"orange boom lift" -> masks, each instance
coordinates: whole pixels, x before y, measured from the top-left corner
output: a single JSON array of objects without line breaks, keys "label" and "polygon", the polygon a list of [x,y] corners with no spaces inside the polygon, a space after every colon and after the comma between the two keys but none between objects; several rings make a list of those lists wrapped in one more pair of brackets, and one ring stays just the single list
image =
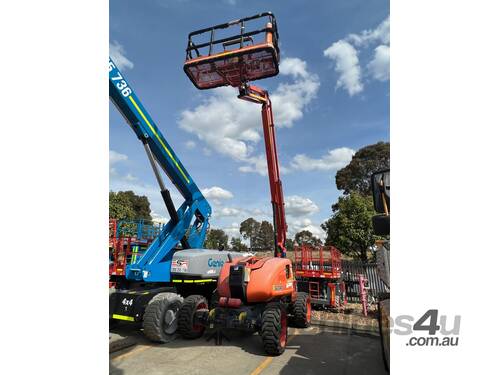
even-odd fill
[{"label": "orange boom lift", "polygon": [[[260,333],[266,353],[273,355],[280,355],[286,349],[288,322],[298,327],[307,327],[311,320],[311,301],[308,293],[298,292],[291,261],[287,259],[285,245],[287,228],[282,184],[280,178],[272,105],[267,91],[248,83],[252,81],[274,76],[279,73],[279,63],[278,28],[273,13],[267,12],[189,33],[184,71],[195,86],[200,89],[209,89],[224,86],[231,86],[239,89],[238,98],[261,105],[263,127],[273,214],[275,244],[274,257],[247,257],[234,260],[230,258],[223,266],[218,280],[216,304],[210,310],[204,297],[195,294],[185,299],[178,316],[178,329],[184,338],[199,338],[207,326],[215,329],[214,333],[217,345],[221,343],[224,329],[231,328]],[[194,41],[206,37],[208,41]],[[255,27],[264,20],[266,24]]]}]

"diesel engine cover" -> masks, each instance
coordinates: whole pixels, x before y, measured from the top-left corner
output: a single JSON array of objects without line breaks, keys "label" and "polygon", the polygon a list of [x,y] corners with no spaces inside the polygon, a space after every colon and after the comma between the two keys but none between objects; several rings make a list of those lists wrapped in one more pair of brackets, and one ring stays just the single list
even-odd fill
[{"label": "diesel engine cover", "polygon": [[233,259],[244,257],[242,253],[234,252],[205,249],[188,249],[186,250],[177,251],[173,256],[171,268],[172,275],[206,278],[216,278],[219,276],[221,268],[228,259],[228,254],[231,254]]}]

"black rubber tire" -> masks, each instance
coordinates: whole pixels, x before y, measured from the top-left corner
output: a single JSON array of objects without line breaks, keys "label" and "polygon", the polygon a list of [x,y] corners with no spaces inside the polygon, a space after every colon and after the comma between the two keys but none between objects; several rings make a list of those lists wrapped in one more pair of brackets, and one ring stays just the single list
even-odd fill
[{"label": "black rubber tire", "polygon": [[195,313],[198,309],[200,305],[205,305],[208,309],[208,303],[205,297],[200,295],[191,295],[184,299],[184,301],[179,311],[178,320],[178,331],[184,339],[195,339],[200,337],[204,334],[205,326],[198,330],[195,330],[193,323]]},{"label": "black rubber tire", "polygon": [[[269,355],[276,356],[281,354],[284,352],[288,338],[288,332],[286,332],[286,337],[284,346],[280,341],[283,327],[282,328],[281,320],[282,314],[286,314],[285,307],[280,303],[272,302],[267,304],[262,315],[262,326],[260,334],[261,334],[265,352]],[[288,325],[286,325],[285,329],[288,330]]]},{"label": "black rubber tire", "polygon": [[[175,330],[166,333],[165,320],[164,322],[165,316],[168,310],[173,310],[178,319],[178,313],[183,301],[182,297],[174,293],[162,293],[154,297],[145,308],[145,312],[143,316],[143,331],[145,336],[150,340],[154,342],[164,343],[172,340],[175,334]],[[171,327],[175,329],[176,326]]]},{"label": "black rubber tire", "polygon": [[[110,316],[109,321],[109,328],[110,330],[116,328],[120,321],[112,318]],[[114,292],[115,294],[116,289],[113,287],[111,288],[109,288],[109,298],[111,301],[111,297]]]},{"label": "black rubber tire", "polygon": [[308,304],[311,309],[311,300],[309,294],[304,292],[298,292],[296,301],[292,304],[291,309],[292,321],[293,325],[299,328],[306,328],[310,326],[311,321],[311,317],[308,318]]},{"label": "black rubber tire", "polygon": [[120,321],[112,318],[109,318],[109,328],[110,330],[116,328],[118,325]]}]

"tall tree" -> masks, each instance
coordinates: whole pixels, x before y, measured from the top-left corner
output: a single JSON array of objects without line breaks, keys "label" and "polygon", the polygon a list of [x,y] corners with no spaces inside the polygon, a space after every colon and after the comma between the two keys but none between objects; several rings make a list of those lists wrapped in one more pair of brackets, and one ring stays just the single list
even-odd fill
[{"label": "tall tree", "polygon": [[252,218],[249,218],[245,220],[240,224],[240,233],[243,237],[245,239],[249,240],[250,245],[250,249],[253,249],[256,245],[256,243],[258,236],[261,224],[261,223]]},{"label": "tall tree", "polygon": [[122,194],[119,194],[115,192],[109,191],[109,217],[112,218],[119,219],[117,220],[132,219],[134,216],[134,211],[132,207],[132,203],[130,201],[129,197]]},{"label": "tall tree", "polygon": [[369,195],[371,191],[370,184],[370,178],[373,173],[380,170],[389,168],[390,160],[390,143],[386,142],[379,142],[375,144],[366,146],[358,150],[353,157],[350,163],[345,167],[339,170],[336,174],[336,185],[339,190],[343,190],[345,195],[353,192],[357,192],[364,195]]},{"label": "tall tree", "polygon": [[263,221],[260,226],[257,237],[256,242],[256,247],[262,250],[274,250],[274,229],[271,223],[267,221]]},{"label": "tall tree", "polygon": [[228,237],[226,233],[221,229],[210,229],[207,234],[205,241],[204,248],[211,249],[222,249],[220,248],[228,249]]},{"label": "tall tree", "polygon": [[304,231],[297,232],[295,236],[295,241],[299,246],[304,245],[310,245],[314,246],[321,245],[322,241],[318,238],[314,236],[311,232],[307,230],[302,230]]},{"label": "tall tree", "polygon": [[143,219],[148,221],[152,220],[149,199],[145,196],[136,195],[133,191],[126,191],[112,192],[109,192],[109,217],[121,220],[126,219],[130,220],[137,219]]},{"label": "tall tree", "polygon": [[248,247],[242,242],[240,238],[237,238],[233,237],[230,242],[231,248],[231,250],[239,252],[243,252],[248,251]]},{"label": "tall tree", "polygon": [[370,196],[364,196],[354,192],[349,195],[340,197],[337,203],[332,206],[333,213],[332,217],[322,224],[322,228],[326,231],[327,236],[325,244],[337,247],[341,253],[366,261],[369,247],[373,245],[378,237],[374,234],[371,219],[375,212],[373,208],[372,199]]}]

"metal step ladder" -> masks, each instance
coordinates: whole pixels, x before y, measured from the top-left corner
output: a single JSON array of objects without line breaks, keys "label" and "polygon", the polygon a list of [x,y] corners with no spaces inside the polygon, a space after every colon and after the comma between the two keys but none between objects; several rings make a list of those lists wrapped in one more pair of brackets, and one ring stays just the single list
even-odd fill
[{"label": "metal step ladder", "polygon": [[309,283],[309,294],[312,299],[319,299],[320,297],[320,293],[319,282],[311,281]]}]

